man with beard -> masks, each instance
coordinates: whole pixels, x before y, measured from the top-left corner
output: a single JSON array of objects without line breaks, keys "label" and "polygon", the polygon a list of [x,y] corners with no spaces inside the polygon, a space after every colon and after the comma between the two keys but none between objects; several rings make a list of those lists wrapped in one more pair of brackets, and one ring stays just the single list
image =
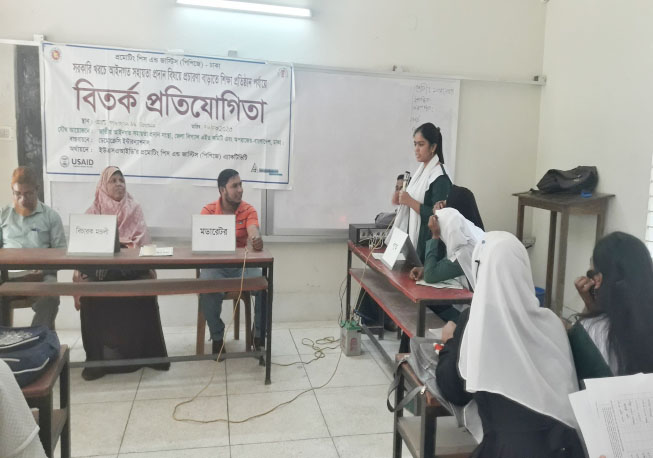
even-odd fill
[{"label": "man with beard", "polygon": [[[220,199],[203,207],[201,214],[212,215],[231,214],[235,215],[236,231],[236,246],[241,248],[246,246],[250,239],[253,250],[260,251],[263,247],[263,242],[259,230],[259,225],[256,209],[242,200],[243,190],[241,180],[237,171],[232,169],[224,169],[217,178]],[[225,293],[206,293],[199,296],[199,303],[210,330],[212,345],[212,353],[217,354],[223,348],[225,323],[220,318]],[[225,267],[223,268],[202,269],[199,276],[203,279],[240,278],[244,270],[240,267]],[[256,348],[261,347],[263,342],[261,331],[263,324],[261,297],[259,293],[252,293],[255,302],[254,313],[255,330],[254,343]],[[244,277],[261,276],[261,268],[245,268]]]},{"label": "man with beard", "polygon": [[[13,205],[6,206],[0,212],[0,248],[66,248],[66,238],[60,216],[52,209],[38,200],[38,182],[37,177],[33,170],[27,167],[18,167],[12,174],[11,185],[13,200]],[[60,301],[58,296],[38,297],[31,307],[35,313],[31,326],[43,325],[53,330]],[[56,271],[42,271],[44,282],[56,282]],[[5,308],[4,304],[0,309],[0,324],[6,318],[2,316]]]}]

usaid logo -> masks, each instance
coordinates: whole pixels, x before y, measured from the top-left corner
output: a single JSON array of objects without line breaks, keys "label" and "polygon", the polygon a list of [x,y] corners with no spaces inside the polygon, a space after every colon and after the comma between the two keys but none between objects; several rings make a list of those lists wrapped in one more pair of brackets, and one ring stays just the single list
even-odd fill
[{"label": "usaid logo", "polygon": [[82,167],[86,168],[93,167],[94,163],[94,159],[73,158],[75,157],[71,158],[71,163],[73,167]]},{"label": "usaid logo", "polygon": [[65,155],[60,157],[59,162],[61,167],[66,168],[70,165],[70,161],[68,156]]}]

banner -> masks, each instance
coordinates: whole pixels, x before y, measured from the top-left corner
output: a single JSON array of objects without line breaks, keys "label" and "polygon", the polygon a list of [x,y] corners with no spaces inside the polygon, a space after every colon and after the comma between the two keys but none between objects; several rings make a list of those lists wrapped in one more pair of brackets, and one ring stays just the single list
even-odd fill
[{"label": "banner", "polygon": [[218,173],[227,167],[238,170],[242,180],[271,186],[288,185],[291,149],[292,67],[288,65],[156,52],[43,43],[45,151],[46,172],[51,181],[94,181],[107,165],[120,167],[125,176],[164,180],[192,180],[196,183],[214,185]]}]

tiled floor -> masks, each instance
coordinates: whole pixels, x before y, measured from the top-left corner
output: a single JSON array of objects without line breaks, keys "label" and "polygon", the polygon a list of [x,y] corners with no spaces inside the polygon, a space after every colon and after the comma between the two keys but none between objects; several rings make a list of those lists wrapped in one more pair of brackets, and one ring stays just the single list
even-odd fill
[{"label": "tiled floor", "polygon": [[[337,349],[325,349],[326,356],[307,365],[293,363],[312,360],[314,351],[301,342],[339,335],[339,327],[326,322],[276,324],[273,333],[273,363],[272,372],[272,385],[264,385],[264,368],[254,359],[232,359],[219,363],[209,361],[176,363],[166,373],[145,368],[133,373],[109,375],[90,383],[81,379],[81,369],[72,369],[72,448],[74,457],[189,458],[309,457],[313,458],[392,457],[392,414],[386,410],[386,395],[392,372],[369,341],[363,340],[363,354],[358,357],[346,357]],[[164,328],[169,354],[188,354],[194,351],[194,327]],[[72,360],[83,360],[84,354],[79,333],[59,331],[60,340],[72,347]],[[445,420],[438,423],[438,439],[460,441],[461,433],[454,423]],[[228,340],[226,344],[227,351],[237,351],[244,345],[242,341]],[[398,349],[398,342],[386,333],[385,347]],[[295,398],[295,400],[263,416],[258,415]],[[204,389],[201,395],[191,403],[180,405]],[[192,420],[183,422],[173,419],[175,408],[178,417]],[[411,456],[404,447],[404,456]]]}]

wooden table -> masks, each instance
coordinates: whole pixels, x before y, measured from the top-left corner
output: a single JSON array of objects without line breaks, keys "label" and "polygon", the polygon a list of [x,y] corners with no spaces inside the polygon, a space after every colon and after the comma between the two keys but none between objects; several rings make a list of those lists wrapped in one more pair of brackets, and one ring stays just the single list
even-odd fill
[{"label": "wooden table", "polygon": [[[90,256],[68,255],[64,249],[45,248],[41,249],[18,249],[0,248],[0,269],[1,273],[0,296],[18,296],[70,295],[114,297],[127,296],[153,296],[167,294],[185,294],[232,291],[240,289],[240,279],[208,280],[201,279],[147,280],[104,282],[86,282],[34,283],[15,281],[8,282],[8,270],[57,270],[134,269],[187,269],[233,267],[242,267],[244,261],[248,268],[262,268],[263,276],[246,279],[245,289],[255,291],[261,289],[265,306],[266,347],[264,351],[236,353],[231,352],[223,356],[228,358],[241,357],[264,357],[266,369],[265,383],[270,384],[273,281],[273,269],[274,259],[266,250],[246,252],[244,248],[237,248],[235,253],[219,254],[192,253],[191,248],[175,247],[173,256],[139,257],[139,249],[124,249],[113,256]],[[194,355],[159,358],[146,358],[130,360],[118,360],[71,363],[71,367],[98,367],[124,365],[139,365],[171,362],[211,359],[212,355]]]},{"label": "wooden table", "polygon": [[526,206],[543,209],[551,211],[550,218],[548,252],[546,276],[546,293],[545,304],[548,308],[552,307],[553,272],[554,266],[557,213],[561,213],[560,233],[558,251],[558,266],[555,291],[555,300],[553,304],[553,309],[558,315],[562,311],[564,296],[564,284],[566,269],[566,261],[569,220],[569,215],[576,214],[584,214],[597,215],[596,232],[595,237],[597,241],[603,235],[608,201],[614,194],[593,193],[591,197],[584,198],[577,194],[569,194],[559,193],[549,194],[535,193],[530,191],[512,194],[518,198],[518,215],[516,236],[523,241],[524,212]]},{"label": "wooden table", "polygon": [[[398,326],[403,332],[402,337],[409,339],[414,336],[423,337],[427,328],[438,328],[443,326],[444,322],[436,315],[430,311],[429,306],[460,304],[471,304],[472,293],[465,289],[435,288],[429,286],[417,285],[414,280],[409,278],[409,268],[404,268],[393,270],[388,269],[380,260],[374,259],[368,247],[355,245],[349,240],[348,249],[347,266],[348,270],[346,300],[346,318],[351,320],[351,283],[352,277],[372,297],[381,308]],[[391,364],[395,356],[389,355],[369,329],[364,324],[362,328]],[[366,268],[352,268],[352,255],[356,256],[365,263]],[[406,340],[399,351],[407,351]],[[374,250],[380,253],[384,250]]]}]

